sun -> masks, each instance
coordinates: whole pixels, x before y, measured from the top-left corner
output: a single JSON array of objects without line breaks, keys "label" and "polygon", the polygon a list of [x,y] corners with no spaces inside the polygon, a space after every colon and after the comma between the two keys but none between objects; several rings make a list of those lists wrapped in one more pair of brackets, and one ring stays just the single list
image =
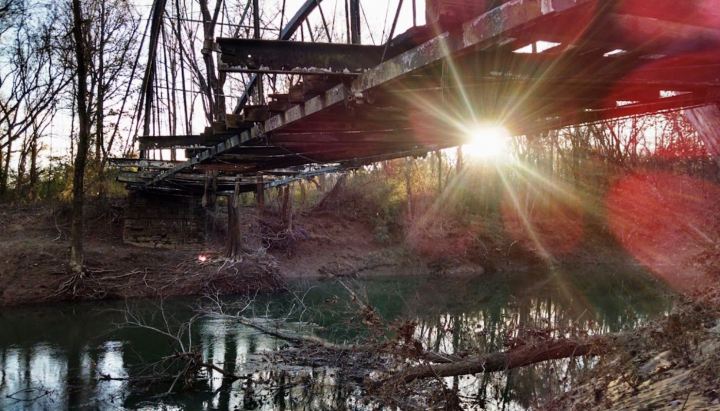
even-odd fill
[{"label": "sun", "polygon": [[467,136],[468,142],[463,147],[463,151],[473,158],[484,160],[501,160],[509,157],[511,148],[510,143],[511,134],[505,127],[497,125],[481,125],[471,129]]}]

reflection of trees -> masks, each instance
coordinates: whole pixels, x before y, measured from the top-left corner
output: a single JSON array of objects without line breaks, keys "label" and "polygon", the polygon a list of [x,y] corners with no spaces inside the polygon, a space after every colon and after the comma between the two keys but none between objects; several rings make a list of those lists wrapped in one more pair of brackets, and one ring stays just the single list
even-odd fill
[{"label": "reflection of trees", "polygon": [[[639,277],[618,281],[616,277],[608,275],[606,281],[588,280],[585,276],[558,273],[536,274],[512,278],[486,278],[461,281],[454,283],[430,281],[418,287],[416,300],[408,300],[408,313],[418,321],[416,337],[428,348],[447,353],[469,352],[473,353],[496,352],[539,336],[557,338],[584,334],[595,335],[616,331],[622,327],[636,327],[651,315],[664,311],[667,307],[657,286]],[[481,375],[459,384],[461,396],[485,403],[495,400],[499,405],[515,402],[527,408],[534,399],[556,394],[577,377],[590,365],[581,358],[549,362],[504,373]],[[453,380],[451,386],[458,386],[458,380]]]},{"label": "reflection of trees", "polygon": [[[498,351],[547,329],[553,337],[574,333],[599,334],[635,326],[667,308],[663,293],[656,284],[640,276],[608,275],[606,267],[589,267],[574,275],[558,269],[554,272],[488,276],[464,279],[439,279],[389,278],[357,283],[355,289],[364,288],[367,299],[388,323],[402,318],[417,321],[415,335],[426,347],[447,353],[468,352],[482,353]],[[168,355],[168,339],[141,330],[119,329],[107,334],[108,324],[121,322],[121,314],[82,308],[74,312],[61,311],[48,317],[40,313],[1,318],[3,331],[0,335],[0,369],[6,370],[9,360],[6,346],[18,345],[20,388],[32,385],[38,374],[31,369],[41,355],[48,361],[61,361],[63,375],[58,377],[57,396],[68,404],[94,404],[100,407],[111,400],[129,407],[137,407],[167,387],[131,386],[123,382],[97,381],[107,371],[107,361],[115,361],[112,373],[121,368],[130,378],[142,375],[140,364]],[[281,343],[258,332],[228,321],[204,320],[193,331],[193,339],[200,343],[203,361],[221,366],[229,373],[250,377],[231,383],[209,372],[210,379],[198,381],[191,394],[169,396],[168,403],[178,403],[190,409],[231,409],[255,404],[261,409],[333,408],[357,402],[361,397],[358,386],[340,370],[278,367],[257,369],[247,365],[255,353],[276,350]],[[449,378],[446,382],[465,402],[521,408],[529,407],[538,399],[562,391],[592,364],[578,359],[548,362],[510,372]],[[346,294],[340,285],[327,283],[308,293],[304,300],[303,319],[326,326],[320,333],[339,342],[353,341],[362,335],[357,320],[357,308],[345,299]],[[257,314],[288,313],[293,299],[273,297],[257,299]],[[166,302],[165,309],[181,322],[193,315],[185,301]],[[0,395],[16,387],[9,376],[0,374]],[[159,324],[161,318],[152,316],[153,305],[141,302],[138,307]],[[47,344],[53,349],[36,350]]]}]

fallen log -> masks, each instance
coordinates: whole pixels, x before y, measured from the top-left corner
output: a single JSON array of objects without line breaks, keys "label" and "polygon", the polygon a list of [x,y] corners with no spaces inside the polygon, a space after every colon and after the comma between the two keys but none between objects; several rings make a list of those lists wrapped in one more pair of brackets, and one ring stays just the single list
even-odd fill
[{"label": "fallen log", "polygon": [[510,351],[493,353],[471,357],[458,361],[440,364],[423,364],[409,368],[381,381],[381,385],[390,381],[411,382],[417,379],[428,378],[447,377],[509,370],[551,360],[584,356],[592,356],[606,353],[611,345],[609,336],[600,336],[581,341],[566,339],[552,340],[540,343],[526,345]]}]

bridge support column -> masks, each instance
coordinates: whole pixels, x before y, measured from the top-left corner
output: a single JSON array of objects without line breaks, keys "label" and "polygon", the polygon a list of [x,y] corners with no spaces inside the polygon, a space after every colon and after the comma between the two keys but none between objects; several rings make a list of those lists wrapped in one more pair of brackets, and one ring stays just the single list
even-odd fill
[{"label": "bridge support column", "polygon": [[258,212],[261,216],[264,213],[265,203],[264,186],[263,175],[258,175],[257,180],[256,193],[255,193]]},{"label": "bridge support column", "polygon": [[293,210],[292,212],[293,204],[292,186],[293,185],[289,184],[285,186],[280,188],[282,197],[282,217],[284,225],[287,229],[292,230],[293,222]]},{"label": "bridge support column", "polygon": [[186,196],[163,195],[140,192],[131,192],[124,215],[123,228],[123,241],[127,244],[152,248],[168,248],[172,249],[197,247],[203,245],[206,239],[205,220],[205,212],[199,198]]},{"label": "bridge support column", "polygon": [[233,194],[228,197],[227,204],[228,219],[226,257],[234,259],[238,257],[242,251],[242,228],[240,218],[240,206],[239,202],[240,188],[239,182],[236,182]]},{"label": "bridge support column", "polygon": [[205,225],[206,237],[208,241],[214,242],[217,238],[219,223],[219,219],[220,215],[217,200],[217,171],[206,172],[202,202],[202,206],[205,211]]}]

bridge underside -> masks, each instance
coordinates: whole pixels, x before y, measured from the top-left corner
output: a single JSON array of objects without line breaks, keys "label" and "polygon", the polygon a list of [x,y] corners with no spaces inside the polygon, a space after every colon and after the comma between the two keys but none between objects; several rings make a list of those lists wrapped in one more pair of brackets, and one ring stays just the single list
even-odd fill
[{"label": "bridge underside", "polygon": [[[241,190],[255,190],[258,173],[265,173],[264,186],[280,185],[295,178],[371,163],[383,159],[423,154],[431,150],[462,144],[467,135],[463,129],[483,120],[500,121],[516,135],[531,134],[573,125],[698,106],[720,101],[720,0],[691,2],[630,0],[615,2],[587,0],[512,0],[445,33],[435,27],[418,27],[398,37],[387,47],[301,44],[305,53],[285,53],[286,48],[299,46],[288,42],[254,40],[218,39],[223,70],[268,73],[301,73],[303,81],[292,86],[287,94],[272,95],[268,106],[246,106],[241,115],[228,115],[228,120],[202,135],[140,138],[143,150],[162,148],[187,149],[190,160],[177,163],[159,161],[117,160],[118,166],[131,171],[120,176],[131,188],[167,191],[202,192],[207,172],[215,172],[224,190],[231,191],[237,182]],[[352,64],[344,68],[342,59],[353,59]]]}]

